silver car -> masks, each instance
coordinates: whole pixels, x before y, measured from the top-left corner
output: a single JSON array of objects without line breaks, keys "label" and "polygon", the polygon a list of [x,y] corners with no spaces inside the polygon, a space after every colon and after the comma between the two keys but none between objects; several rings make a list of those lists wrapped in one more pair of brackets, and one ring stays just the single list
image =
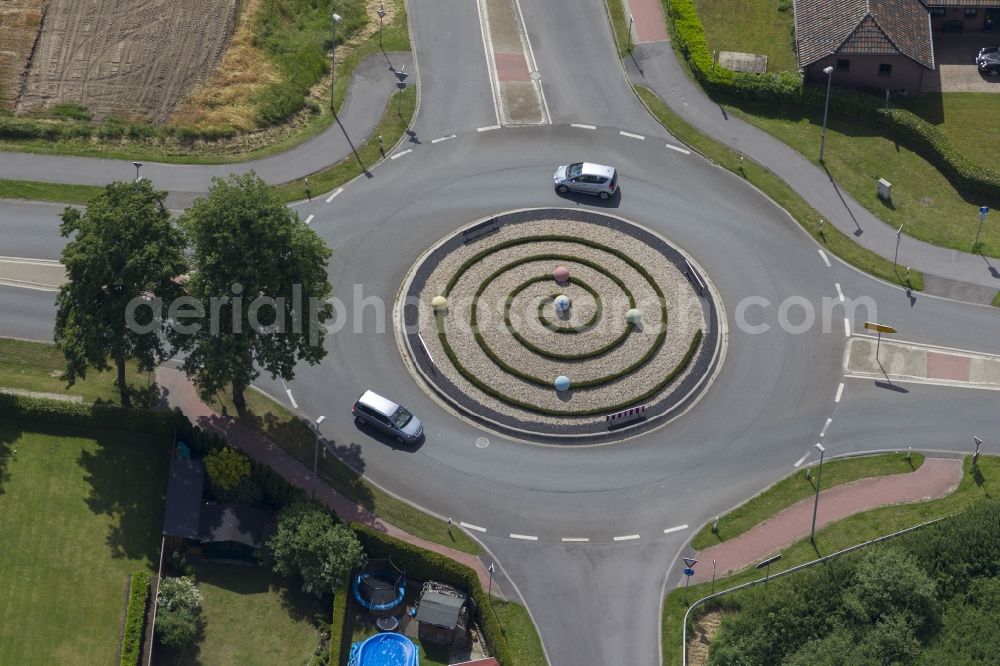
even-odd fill
[{"label": "silver car", "polygon": [[606,201],[618,191],[618,181],[617,170],[613,167],[585,162],[580,162],[558,167],[553,177],[556,190],[561,193],[573,191],[595,195]]},{"label": "silver car", "polygon": [[419,440],[423,433],[422,423],[407,410],[398,404],[372,391],[368,390],[360,396],[352,408],[352,412],[361,424],[369,424],[382,431],[392,436],[401,443],[413,443]]}]

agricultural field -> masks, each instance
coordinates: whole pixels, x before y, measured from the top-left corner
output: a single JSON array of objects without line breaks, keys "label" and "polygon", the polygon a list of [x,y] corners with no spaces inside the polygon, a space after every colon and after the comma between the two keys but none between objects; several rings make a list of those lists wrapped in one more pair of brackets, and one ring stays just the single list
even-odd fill
[{"label": "agricultural field", "polygon": [[20,79],[27,66],[29,57],[42,21],[44,10],[45,0],[5,0],[0,5],[0,109],[11,109],[20,89]]},{"label": "agricultural field", "polygon": [[29,65],[23,91],[18,104],[18,111],[41,111],[62,103],[74,103],[86,108],[97,118],[113,114],[131,118],[163,121],[197,84],[213,72],[225,50],[234,24],[237,7],[237,0],[156,0],[85,2],[70,0],[49,0],[37,45]]}]

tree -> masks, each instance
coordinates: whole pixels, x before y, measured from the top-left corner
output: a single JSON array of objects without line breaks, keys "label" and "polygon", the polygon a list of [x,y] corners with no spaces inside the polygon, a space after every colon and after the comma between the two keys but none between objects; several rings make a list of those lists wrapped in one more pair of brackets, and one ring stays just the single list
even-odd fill
[{"label": "tree", "polygon": [[241,483],[251,475],[251,464],[247,457],[228,445],[208,454],[204,459],[204,465],[211,485],[222,501],[231,501]]},{"label": "tree", "polygon": [[206,400],[230,385],[237,412],[246,413],[244,393],[262,369],[287,381],[294,377],[294,366],[299,359],[315,365],[325,356],[323,323],[332,316],[332,306],[327,302],[332,292],[325,268],[331,253],[320,238],[293,211],[282,204],[273,189],[252,173],[214,180],[208,197],[199,198],[180,220],[192,241],[194,272],[187,286],[203,313],[209,313],[208,326],[195,326],[173,338],[187,353],[184,368]]},{"label": "tree", "polygon": [[196,641],[201,631],[201,619],[202,597],[192,578],[187,577],[161,579],[157,596],[157,611],[155,627],[156,634],[163,645],[176,649],[182,648]]},{"label": "tree", "polygon": [[63,377],[70,385],[85,377],[88,368],[104,371],[110,368],[107,360],[112,359],[117,369],[117,383],[123,407],[131,404],[126,378],[126,362],[134,358],[142,370],[151,371],[168,356],[162,337],[163,325],[150,308],[136,307],[149,297],[171,301],[183,290],[173,279],[185,272],[184,239],[164,205],[165,192],[155,191],[148,181],[111,183],[83,211],[67,207],[62,214],[61,234],[65,237],[73,236],[62,252],[62,262],[66,268],[67,280],[58,293],[54,339],[68,362]]},{"label": "tree", "polygon": [[362,565],[365,557],[362,546],[352,531],[344,523],[336,522],[329,512],[313,502],[298,501],[285,508],[280,515],[276,531],[268,543],[274,558],[274,571],[285,576],[297,574],[302,577],[304,591],[319,595],[341,585],[352,569]]}]

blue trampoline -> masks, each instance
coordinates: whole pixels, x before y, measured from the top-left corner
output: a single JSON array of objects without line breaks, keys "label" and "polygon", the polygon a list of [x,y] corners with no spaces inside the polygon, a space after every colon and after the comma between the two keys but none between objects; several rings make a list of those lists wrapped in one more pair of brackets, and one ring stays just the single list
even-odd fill
[{"label": "blue trampoline", "polygon": [[380,633],[352,645],[349,659],[348,666],[419,666],[419,652],[414,644],[406,637],[395,633]]},{"label": "blue trampoline", "polygon": [[403,602],[405,591],[405,575],[388,559],[378,561],[369,561],[353,582],[352,590],[355,599],[359,604],[372,611],[379,612],[390,610]]}]

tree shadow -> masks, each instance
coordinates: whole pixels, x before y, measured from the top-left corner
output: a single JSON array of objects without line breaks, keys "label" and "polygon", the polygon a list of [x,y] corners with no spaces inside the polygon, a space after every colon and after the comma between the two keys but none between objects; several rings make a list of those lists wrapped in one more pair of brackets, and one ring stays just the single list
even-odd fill
[{"label": "tree shadow", "polygon": [[[23,433],[23,429],[17,421],[14,421],[0,424],[0,495],[4,494],[6,485],[10,479],[9,463],[13,461],[16,456],[16,450],[15,443],[19,440]],[[3,405],[3,400],[6,396],[0,395],[0,405]]]},{"label": "tree shadow", "polygon": [[85,473],[85,481],[92,487],[85,503],[94,514],[108,516],[111,520],[106,542],[114,558],[139,559],[145,557],[151,565],[157,563],[161,536],[168,462],[169,436],[129,432],[96,432],[97,447],[95,451],[82,450],[78,462]]},{"label": "tree shadow", "polygon": [[972,473],[973,479],[976,484],[983,492],[987,499],[993,499],[985,486],[986,479],[982,473],[980,466],[977,464],[972,467]]}]

